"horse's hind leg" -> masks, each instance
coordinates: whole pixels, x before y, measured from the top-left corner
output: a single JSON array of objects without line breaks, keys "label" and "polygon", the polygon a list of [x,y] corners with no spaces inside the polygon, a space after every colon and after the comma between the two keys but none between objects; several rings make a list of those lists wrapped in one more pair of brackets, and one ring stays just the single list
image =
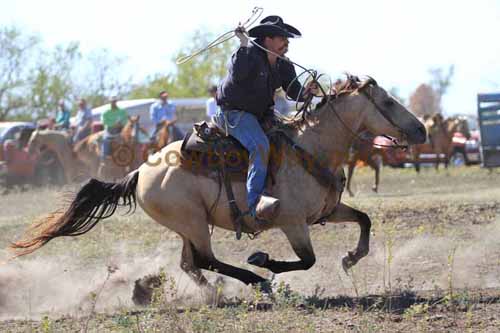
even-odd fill
[{"label": "horse's hind leg", "polygon": [[288,225],[281,228],[287,237],[295,253],[301,259],[298,261],[277,261],[270,259],[268,253],[256,252],[250,256],[247,261],[251,264],[260,267],[266,268],[270,270],[274,273],[279,273],[298,270],[307,270],[313,266],[316,260],[309,234],[309,228],[307,224],[303,223],[304,224],[292,225]]}]

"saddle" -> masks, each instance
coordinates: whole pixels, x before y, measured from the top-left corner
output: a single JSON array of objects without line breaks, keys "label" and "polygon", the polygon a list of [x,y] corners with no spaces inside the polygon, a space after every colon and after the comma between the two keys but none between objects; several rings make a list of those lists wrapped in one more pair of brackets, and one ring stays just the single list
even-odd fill
[{"label": "saddle", "polygon": [[[249,156],[248,152],[236,139],[231,136],[227,136],[216,124],[204,122],[194,124],[193,129],[185,135],[181,148],[181,166],[193,173],[210,177],[215,178],[217,171],[223,171],[229,176],[232,181],[246,181],[247,174],[249,163]],[[268,166],[267,183],[274,184],[275,176],[281,164],[282,159],[281,148],[283,143],[282,132],[275,130],[271,130],[267,133],[271,148]]]},{"label": "saddle", "polygon": [[[252,229],[247,227],[244,222],[243,217],[248,213],[242,213],[235,200],[232,188],[232,181],[238,181],[242,182],[246,181],[249,164],[249,156],[248,152],[237,140],[230,136],[226,136],[224,132],[213,123],[202,122],[194,124],[192,131],[189,131],[185,136],[181,148],[181,167],[195,174],[205,176],[216,179],[219,184],[224,184],[229,204],[231,216],[236,233],[236,238],[240,240],[242,231],[250,233]],[[281,151],[282,141],[281,136],[279,131],[270,131],[268,135],[271,148],[266,179],[266,184],[271,187],[275,182],[275,176],[280,166],[283,155]]]}]

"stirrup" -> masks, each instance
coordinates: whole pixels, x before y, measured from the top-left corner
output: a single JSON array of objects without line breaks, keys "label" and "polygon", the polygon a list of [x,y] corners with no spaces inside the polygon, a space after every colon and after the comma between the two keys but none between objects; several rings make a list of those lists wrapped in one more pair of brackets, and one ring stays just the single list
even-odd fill
[{"label": "stirrup", "polygon": [[269,224],[269,221],[264,221],[266,220],[259,219],[253,214],[251,210],[248,210],[244,212],[241,212],[239,216],[234,220],[233,221],[233,225],[235,229],[236,236],[236,240],[240,240],[242,235],[242,226],[244,222],[244,218],[245,216],[249,216],[252,221],[258,226],[264,226]]},{"label": "stirrup", "polygon": [[253,209],[249,209],[249,210],[242,213],[242,217],[247,216],[249,216],[252,221],[258,226],[262,226],[267,225],[271,222],[270,221],[263,219],[257,217],[256,215],[255,208]]}]

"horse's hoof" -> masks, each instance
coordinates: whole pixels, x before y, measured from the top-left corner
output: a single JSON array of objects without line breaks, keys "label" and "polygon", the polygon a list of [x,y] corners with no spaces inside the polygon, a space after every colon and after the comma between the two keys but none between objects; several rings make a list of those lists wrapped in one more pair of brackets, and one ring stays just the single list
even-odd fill
[{"label": "horse's hoof", "polygon": [[352,255],[353,256],[351,252],[348,252],[346,256],[342,258],[342,266],[345,273],[347,274],[349,269],[357,263],[352,259]]},{"label": "horse's hoof", "polygon": [[374,186],[373,188],[372,186],[372,191],[376,193],[378,193],[378,188]]},{"label": "horse's hoof", "polygon": [[255,252],[255,253],[248,257],[247,262],[248,263],[255,266],[261,267],[265,267],[268,262],[269,258],[269,256],[267,253],[259,252]]}]

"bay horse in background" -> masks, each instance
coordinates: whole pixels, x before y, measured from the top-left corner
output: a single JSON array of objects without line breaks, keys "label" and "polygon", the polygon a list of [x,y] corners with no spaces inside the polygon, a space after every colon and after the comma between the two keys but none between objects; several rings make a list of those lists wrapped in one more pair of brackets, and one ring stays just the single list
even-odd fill
[{"label": "bay horse in background", "polygon": [[[303,118],[281,123],[282,129],[288,138],[280,147],[282,163],[276,173],[270,189],[281,202],[279,213],[273,220],[261,224],[245,217],[244,232],[253,233],[279,227],[286,236],[299,260],[274,260],[265,252],[256,252],[248,258],[248,263],[269,270],[275,274],[298,270],[307,270],[313,266],[316,260],[309,232],[309,226],[323,221],[333,223],[354,222],[360,225],[360,235],[357,247],[342,259],[343,269],[349,269],[368,254],[371,224],[368,215],[341,202],[345,179],[343,169],[354,135],[365,129],[374,135],[387,135],[409,143],[420,143],[425,141],[425,128],[408,110],[371,79],[361,82],[348,75],[348,82],[355,87],[327,97]],[[182,141],[175,141],[150,158],[160,163],[145,163],[116,183],[106,183],[93,178],[81,188],[72,202],[65,210],[51,215],[30,229],[24,239],[13,243],[12,248],[17,250],[17,256],[31,253],[58,236],[79,236],[89,231],[102,220],[111,216],[118,206],[127,206],[133,210],[137,202],[151,218],[178,234],[183,243],[180,267],[200,286],[213,290],[201,270],[208,270],[237,279],[246,284],[268,286],[269,282],[266,278],[249,270],[233,266],[218,260],[212,250],[210,226],[214,225],[227,230],[235,231],[228,201],[219,199],[221,182],[216,179],[196,172],[181,163],[172,163],[169,157],[174,154],[181,156]],[[248,209],[246,202],[246,184],[244,180],[232,182],[235,201],[243,211]],[[313,157],[315,168],[304,158],[304,154]]]},{"label": "bay horse in background", "polygon": [[435,155],[435,169],[438,170],[440,162],[442,162],[447,170],[453,151],[453,137],[456,132],[461,132],[468,140],[471,136],[467,120],[462,117],[450,117],[446,119],[438,112],[431,117],[424,119],[424,123],[428,136],[428,143],[411,146],[412,155],[416,171],[420,172],[420,154],[429,152],[429,146],[430,148],[430,152]]},{"label": "bay horse in background", "polygon": [[383,159],[382,158],[382,152],[373,143],[373,138],[369,137],[372,139],[362,137],[362,138],[355,140],[352,145],[347,162],[348,171],[346,187],[348,193],[351,197],[355,196],[351,189],[351,182],[356,166],[361,162],[369,166],[375,171],[375,182],[372,188],[373,192],[377,193],[380,179],[380,171]]},{"label": "bay horse in background", "polygon": [[183,138],[182,134],[179,129],[175,126],[176,120],[170,121],[165,120],[162,125],[156,136],[149,145],[147,149],[149,154],[156,153],[169,144],[175,141],[180,140]]},{"label": "bay horse in background", "polygon": [[87,165],[91,166],[95,178],[104,179],[117,179],[123,177],[127,172],[137,168],[143,161],[143,153],[137,148],[141,145],[138,139],[139,133],[143,133],[147,136],[148,132],[139,125],[140,116],[129,116],[127,122],[116,139],[112,144],[112,157],[101,162],[101,154],[104,131],[100,131],[92,134],[74,145],[73,150],[78,155],[84,160]]}]

